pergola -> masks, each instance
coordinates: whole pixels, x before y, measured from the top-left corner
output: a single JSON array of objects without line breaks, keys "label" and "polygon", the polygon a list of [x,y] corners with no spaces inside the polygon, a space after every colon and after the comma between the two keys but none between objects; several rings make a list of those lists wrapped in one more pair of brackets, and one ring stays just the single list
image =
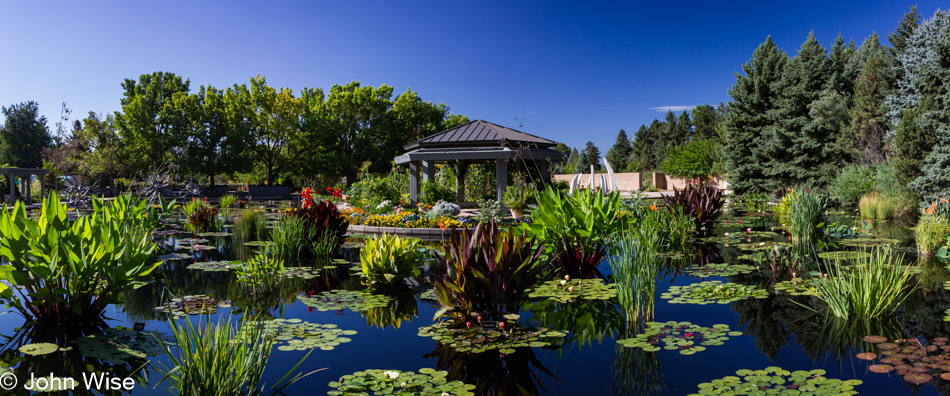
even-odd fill
[{"label": "pergola", "polygon": [[8,203],[12,206],[16,200],[16,194],[15,179],[19,177],[23,188],[23,197],[28,205],[32,203],[31,188],[32,176],[36,175],[40,181],[41,193],[41,197],[44,197],[46,193],[45,188],[45,176],[49,171],[46,169],[17,168],[0,168],[0,175],[6,175],[9,181],[9,188]]},{"label": "pergola", "polygon": [[395,158],[395,164],[410,164],[410,198],[413,204],[418,202],[421,169],[423,182],[434,179],[436,163],[447,163],[456,165],[456,191],[459,203],[465,201],[464,180],[468,165],[475,163],[494,163],[496,167],[496,199],[501,200],[508,183],[507,171],[510,162],[518,171],[526,165],[534,165],[539,169],[543,180],[549,181],[551,162],[563,161],[564,154],[551,148],[558,143],[543,138],[480,120],[476,120],[430,136],[403,146],[408,152]]}]

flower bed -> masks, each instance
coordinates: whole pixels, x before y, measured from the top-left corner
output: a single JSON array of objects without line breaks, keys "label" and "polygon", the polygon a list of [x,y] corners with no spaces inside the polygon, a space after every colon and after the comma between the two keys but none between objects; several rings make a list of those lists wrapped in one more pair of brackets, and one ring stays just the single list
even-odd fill
[{"label": "flower bed", "polygon": [[417,213],[405,212],[389,215],[369,215],[359,212],[352,212],[346,216],[351,224],[375,227],[427,228],[439,228],[443,229],[460,228],[471,228],[476,223],[471,218],[465,217],[440,216],[436,218],[430,219]]}]

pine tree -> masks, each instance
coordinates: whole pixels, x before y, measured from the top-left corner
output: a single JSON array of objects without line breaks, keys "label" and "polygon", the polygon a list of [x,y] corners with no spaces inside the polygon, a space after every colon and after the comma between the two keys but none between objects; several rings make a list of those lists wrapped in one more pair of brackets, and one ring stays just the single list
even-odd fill
[{"label": "pine tree", "polygon": [[899,23],[895,31],[888,36],[888,40],[893,47],[892,49],[895,54],[902,54],[906,52],[907,42],[915,29],[919,26],[920,16],[917,12],[917,8],[916,5],[912,5],[907,13],[905,13],[904,17]]},{"label": "pine tree", "polygon": [[674,147],[684,144],[692,137],[692,129],[693,125],[688,111],[683,111],[680,115],[676,123],[673,144]]},{"label": "pine tree", "polygon": [[693,127],[692,137],[700,139],[709,139],[718,141],[718,137],[716,133],[716,129],[721,121],[720,115],[715,108],[709,105],[699,105],[692,110],[691,115]]},{"label": "pine tree", "polygon": [[764,154],[759,146],[768,130],[774,126],[774,120],[767,114],[774,109],[774,102],[778,94],[776,87],[788,59],[787,55],[777,47],[769,36],[754,52],[750,61],[742,65],[744,75],[736,73],[736,84],[728,91],[733,100],[729,102],[727,111],[723,121],[727,146],[726,155],[729,182],[733,190],[740,194],[748,192],[767,192],[773,187],[766,174],[765,164],[768,158]]},{"label": "pine tree", "polygon": [[634,136],[632,143],[632,151],[627,161],[627,167],[624,169],[628,172],[644,172],[652,169],[652,165],[650,157],[651,148],[654,138],[649,129],[644,125],[641,126]]},{"label": "pine tree", "polygon": [[608,151],[606,157],[615,171],[620,172],[624,171],[627,167],[627,162],[633,150],[630,140],[623,129],[620,129],[615,143]]},{"label": "pine tree", "polygon": [[574,173],[580,173],[589,172],[592,164],[595,170],[599,170],[600,166],[599,164],[601,155],[599,149],[590,141],[588,141],[580,155],[580,160]]},{"label": "pine tree", "polygon": [[926,99],[918,107],[906,110],[896,130],[892,145],[894,154],[893,161],[898,182],[902,185],[908,185],[922,175],[923,160],[931,151],[935,142],[934,135],[923,132],[918,123],[921,113],[929,111],[932,100]]}]

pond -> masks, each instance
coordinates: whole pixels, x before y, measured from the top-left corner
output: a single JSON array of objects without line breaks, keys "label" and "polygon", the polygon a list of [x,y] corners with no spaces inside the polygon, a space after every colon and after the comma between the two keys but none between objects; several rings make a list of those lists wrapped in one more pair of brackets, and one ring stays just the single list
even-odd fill
[{"label": "pond", "polygon": [[[787,384],[786,394],[797,394],[795,380],[816,379],[823,388],[815,394],[836,394],[853,386],[857,393],[875,395],[918,394],[950,394],[950,381],[939,377],[950,369],[938,355],[944,352],[950,331],[944,310],[950,307],[950,292],[943,286],[950,276],[942,263],[925,262],[917,274],[921,285],[891,317],[863,323],[829,319],[813,311],[822,309],[815,299],[770,287],[771,271],[742,256],[763,246],[786,243],[788,238],[771,218],[744,215],[734,211],[723,216],[703,244],[664,260],[665,265],[657,285],[653,323],[628,323],[615,298],[560,301],[537,298],[524,309],[521,320],[551,333],[530,338],[535,343],[473,352],[471,348],[455,351],[448,341],[422,329],[433,324],[439,302],[425,292],[366,302],[361,308],[335,290],[359,291],[364,288],[358,276],[350,276],[349,266],[358,259],[357,246],[350,246],[320,277],[282,282],[278,291],[259,296],[240,287],[229,265],[248,253],[228,235],[193,236],[186,233],[163,235],[161,245],[165,262],[155,274],[156,282],[124,295],[122,303],[107,308],[108,326],[130,328],[143,322],[145,331],[171,334],[167,313],[155,309],[188,296],[207,296],[216,307],[209,320],[235,320],[245,314],[285,320],[271,325],[287,326],[288,332],[278,339],[263,378],[274,384],[314,347],[313,352],[298,371],[311,374],[283,391],[289,395],[326,394],[343,376],[372,369],[425,373],[431,369],[448,371],[447,378],[475,385],[474,394],[509,395],[668,395],[713,394],[712,390],[742,386],[737,383],[749,379],[759,384],[749,390]],[[32,376],[81,377],[82,373],[97,372],[116,378],[133,377],[136,382],[132,395],[170,395],[157,367],[170,364],[163,354],[144,357],[104,352],[97,344],[77,345],[71,350],[33,356],[21,353],[18,348],[33,341],[18,330],[24,320],[15,314],[0,315],[0,335],[4,335],[0,366],[10,366],[21,384]],[[762,295],[724,303],[717,301],[700,305],[697,298],[681,297],[691,286],[706,281],[728,282],[768,290]],[[879,223],[868,229],[878,237],[892,238],[912,261],[913,237],[906,225]],[[893,356],[917,360],[906,374],[871,372],[871,366]],[[320,330],[320,340],[288,336],[295,329]],[[847,225],[857,224],[854,218],[839,213],[831,219]],[[696,275],[687,268],[695,262],[705,263],[707,272]],[[145,348],[148,341],[129,334],[125,342]],[[899,339],[921,339],[923,346],[911,346],[912,342],[889,345]],[[837,243],[845,250],[863,251],[865,247]],[[605,260],[598,269],[609,278],[611,271]],[[201,315],[182,315],[196,323],[205,321]],[[867,351],[879,356],[870,361],[858,357]],[[929,373],[930,380],[913,376],[918,373]],[[29,394],[21,388],[8,394]],[[864,338],[877,335],[887,340]]]}]

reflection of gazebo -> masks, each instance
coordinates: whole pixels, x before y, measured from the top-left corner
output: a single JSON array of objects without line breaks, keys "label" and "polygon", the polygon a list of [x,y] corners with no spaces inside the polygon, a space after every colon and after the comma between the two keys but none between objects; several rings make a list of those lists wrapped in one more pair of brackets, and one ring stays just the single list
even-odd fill
[{"label": "reflection of gazebo", "polygon": [[31,184],[32,176],[36,175],[40,183],[41,193],[41,197],[45,197],[45,177],[48,172],[48,169],[14,168],[0,168],[0,175],[6,176],[9,181],[9,188],[8,203],[12,206],[16,200],[16,187],[15,179],[20,177],[23,192],[22,196],[27,204],[32,203]]},{"label": "reflection of gazebo", "polygon": [[478,163],[494,163],[496,167],[496,199],[500,200],[508,184],[508,163],[513,160],[513,164],[516,170],[522,170],[524,165],[537,166],[544,181],[550,181],[550,162],[563,160],[564,154],[551,148],[558,143],[546,139],[480,120],[475,121],[429,136],[403,146],[408,152],[395,158],[395,164],[410,164],[410,198],[413,203],[418,203],[420,168],[422,171],[423,181],[433,180],[437,163],[453,163],[456,167],[456,190],[459,203],[465,200],[464,182],[465,174],[469,164]]}]

